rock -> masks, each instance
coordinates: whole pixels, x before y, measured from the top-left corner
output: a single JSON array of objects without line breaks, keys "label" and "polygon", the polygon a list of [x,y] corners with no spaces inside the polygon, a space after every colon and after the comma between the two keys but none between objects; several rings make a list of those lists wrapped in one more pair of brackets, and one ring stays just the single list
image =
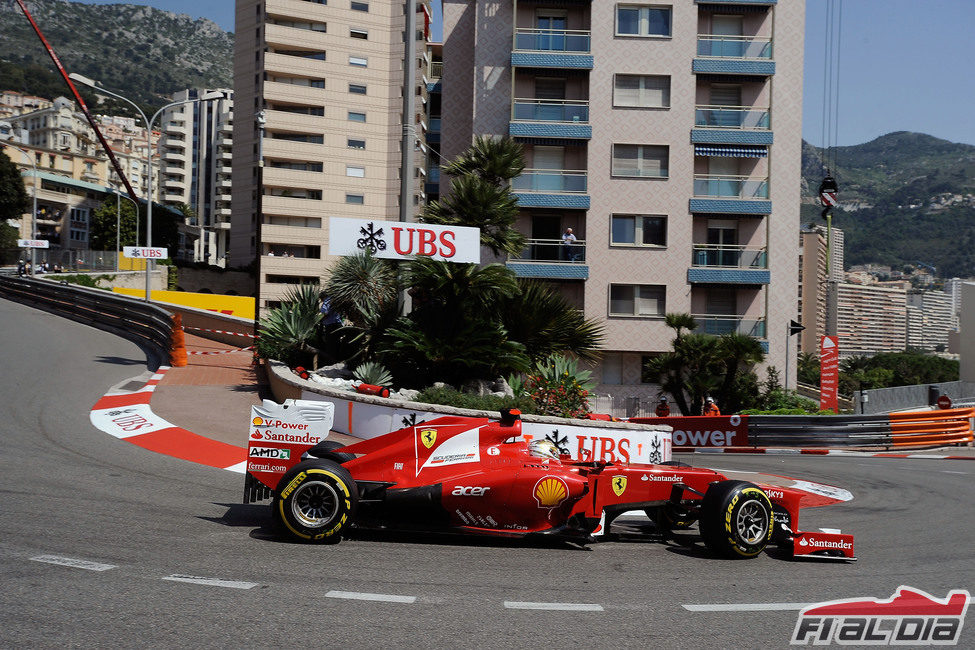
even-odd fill
[{"label": "rock", "polygon": [[322,377],[333,378],[337,378],[346,380],[350,380],[354,378],[353,372],[346,367],[344,363],[338,363],[328,366],[322,367],[315,371],[316,374]]},{"label": "rock", "polygon": [[390,394],[390,399],[396,399],[406,401],[415,401],[418,396],[420,392],[419,390],[407,389],[401,389]]}]

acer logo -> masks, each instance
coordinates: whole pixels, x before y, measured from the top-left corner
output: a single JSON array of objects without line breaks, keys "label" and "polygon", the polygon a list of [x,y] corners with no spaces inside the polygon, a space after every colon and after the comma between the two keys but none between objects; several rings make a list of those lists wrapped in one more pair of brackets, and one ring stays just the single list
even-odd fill
[{"label": "acer logo", "polygon": [[450,493],[455,496],[477,496],[475,497],[485,496],[490,489],[489,487],[478,487],[458,486],[453,489],[454,490]]}]

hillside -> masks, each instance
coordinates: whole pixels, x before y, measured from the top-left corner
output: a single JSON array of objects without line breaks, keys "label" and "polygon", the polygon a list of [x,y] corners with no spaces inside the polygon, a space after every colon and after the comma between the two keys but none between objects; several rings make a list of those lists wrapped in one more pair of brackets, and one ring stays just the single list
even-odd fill
[{"label": "hillside", "polygon": [[[975,146],[950,142],[919,133],[895,132],[860,145],[836,148],[836,167],[831,170],[839,186],[840,207],[834,212],[833,225],[845,231],[845,266],[871,262],[899,267],[921,261],[936,267],[940,277],[975,277]],[[823,177],[821,150],[804,142],[802,166],[804,183],[802,217],[804,223],[822,223],[816,191]]]},{"label": "hillside", "polygon": [[[225,32],[211,21],[137,5],[89,5],[63,0],[27,0],[28,8],[66,69],[99,81],[109,88],[147,107],[159,108],[174,91],[190,87],[232,87],[233,34]],[[1,2],[0,7],[0,88],[50,97],[54,94],[70,94],[54,65],[23,13],[15,2]]]}]

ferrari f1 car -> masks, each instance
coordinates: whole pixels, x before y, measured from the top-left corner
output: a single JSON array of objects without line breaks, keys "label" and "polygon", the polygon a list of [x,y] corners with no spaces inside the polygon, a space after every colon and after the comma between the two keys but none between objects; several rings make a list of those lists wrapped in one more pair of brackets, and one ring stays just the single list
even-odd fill
[{"label": "ferrari f1 car", "polygon": [[303,542],[335,543],[352,528],[447,532],[504,537],[554,537],[581,544],[610,539],[612,523],[622,514],[635,511],[653,522],[645,530],[663,536],[697,524],[703,543],[716,555],[732,558],[754,558],[770,544],[778,544],[796,557],[854,560],[852,536],[828,529],[800,533],[797,528],[800,508],[836,503],[853,497],[844,490],[816,483],[764,475],[756,483],[674,461],[652,464],[574,458],[549,439],[526,440],[518,411],[505,411],[498,422],[486,418],[442,417],[346,446],[296,434],[284,445],[272,432],[251,440],[245,487],[245,503],[271,498],[272,516],[286,535]]}]

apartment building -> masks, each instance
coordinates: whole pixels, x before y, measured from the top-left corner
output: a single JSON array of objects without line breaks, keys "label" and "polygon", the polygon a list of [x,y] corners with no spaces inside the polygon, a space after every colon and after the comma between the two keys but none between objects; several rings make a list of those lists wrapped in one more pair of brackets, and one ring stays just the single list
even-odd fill
[{"label": "apartment building", "polygon": [[[234,96],[235,108],[229,265],[247,265],[260,251],[260,309],[276,304],[293,284],[323,280],[334,259],[328,256],[328,217],[392,220],[399,219],[404,34],[405,24],[404,3],[368,1],[323,2],[311,0],[238,0],[236,4]],[[417,111],[406,122],[415,126],[419,140],[424,138],[427,87],[422,75],[417,74]],[[430,64],[424,46],[428,21],[420,16],[414,65],[421,71]],[[414,210],[420,211],[423,155],[416,156]]]},{"label": "apartment building", "polygon": [[902,287],[835,283],[837,311],[837,333],[839,337],[839,350],[841,358],[856,355],[869,355],[879,352],[900,352],[907,348],[907,290]]},{"label": "apartment building", "polygon": [[827,334],[827,311],[828,281],[826,235],[824,230],[819,228],[804,229],[800,234],[800,255],[798,296],[799,300],[799,322],[805,328],[798,336],[799,341],[798,348],[800,352],[818,355],[821,337]]},{"label": "apartment building", "polygon": [[907,347],[928,351],[946,351],[948,343],[948,334],[954,327],[953,296],[943,291],[920,291],[907,293]]},{"label": "apartment building", "polygon": [[182,104],[165,110],[161,119],[163,135],[160,145],[161,160],[158,180],[162,202],[174,206],[185,204],[195,213],[180,224],[176,257],[182,261],[201,262],[223,267],[228,257],[231,216],[233,103],[231,90],[198,88],[179,91],[172,96],[173,101],[192,100],[213,92],[223,92],[225,99]]},{"label": "apartment building", "polygon": [[[650,396],[657,392],[640,373],[645,359],[669,349],[674,334],[663,322],[667,312],[692,313],[706,333],[739,332],[757,337],[768,350],[768,363],[784,372],[788,323],[797,313],[797,287],[804,4],[771,0],[676,1],[661,3],[536,0],[444,0],[442,151],[447,159],[459,154],[475,135],[512,136],[524,145],[527,169],[512,183],[521,208],[517,227],[529,240],[522,257],[506,261],[519,276],[549,281],[588,316],[605,324],[605,357],[593,375],[600,383],[596,390],[619,396]],[[571,226],[578,240],[570,257],[560,254],[560,234]]]}]

